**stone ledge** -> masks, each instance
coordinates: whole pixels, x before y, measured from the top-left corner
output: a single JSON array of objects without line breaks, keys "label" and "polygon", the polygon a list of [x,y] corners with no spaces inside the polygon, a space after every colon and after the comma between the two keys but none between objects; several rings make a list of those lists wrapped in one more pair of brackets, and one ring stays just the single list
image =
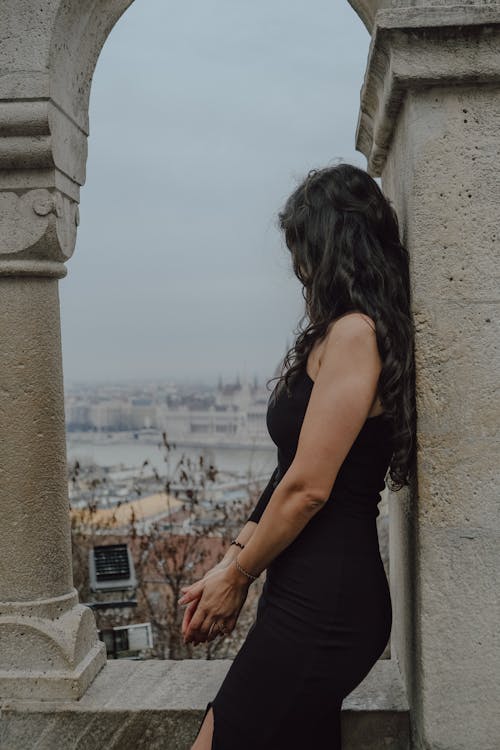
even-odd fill
[{"label": "stone ledge", "polygon": [[[189,750],[200,724],[207,703],[215,694],[231,664],[231,660],[192,660],[138,661],[118,660],[109,661],[80,700],[71,702],[44,702],[3,699],[0,703],[0,747],[4,750],[149,750]],[[408,707],[396,661],[380,659],[360,686],[344,699],[342,720],[345,750],[409,750],[409,720]]]}]

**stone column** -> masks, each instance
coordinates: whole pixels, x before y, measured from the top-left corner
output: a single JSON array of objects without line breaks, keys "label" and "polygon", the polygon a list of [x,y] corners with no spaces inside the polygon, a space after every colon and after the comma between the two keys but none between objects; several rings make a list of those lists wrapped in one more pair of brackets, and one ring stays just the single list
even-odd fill
[{"label": "stone column", "polygon": [[66,274],[65,264],[75,246],[80,186],[84,184],[88,128],[88,103],[91,80],[98,54],[113,25],[132,0],[100,0],[99,4],[74,0],[3,0],[1,9],[2,41],[0,52],[0,350],[1,364],[0,415],[2,426],[0,453],[0,698],[28,698],[46,700],[79,698],[106,660],[105,645],[99,641],[92,611],[79,603],[72,579],[69,512],[67,493],[64,411],[58,289],[58,279]]},{"label": "stone column", "polygon": [[105,645],[99,641],[92,611],[79,604],[72,577],[66,466],[64,412],[58,290],[58,277],[65,275],[64,259],[72,252],[76,232],[77,204],[59,191],[39,188],[17,192],[6,190],[0,191],[0,349],[2,360],[2,385],[0,391],[0,416],[3,427],[3,439],[0,444],[0,503],[2,519],[0,526],[0,697],[36,697],[45,699],[79,697],[105,661]]},{"label": "stone column", "polygon": [[405,680],[411,709],[413,747],[417,750],[494,750],[500,736],[498,704],[500,618],[498,588],[500,558],[498,486],[499,442],[498,373],[500,369],[499,325],[500,87],[500,4],[492,2],[470,2],[462,6],[444,2],[352,2],[372,33],[357,131],[357,148],[366,155],[370,174],[381,177],[384,190],[393,203],[401,220],[403,239],[410,251],[416,343],[418,425],[416,479],[411,489],[391,497],[391,585],[395,616],[392,647]]},{"label": "stone column", "polygon": [[0,503],[2,518],[0,529],[0,697],[79,698],[106,659],[104,644],[98,640],[94,617],[89,609],[79,604],[72,578],[65,452],[64,419],[57,279],[45,276],[8,275],[0,264],[0,348],[2,360],[2,386],[0,390],[0,413],[4,437],[0,444]]}]

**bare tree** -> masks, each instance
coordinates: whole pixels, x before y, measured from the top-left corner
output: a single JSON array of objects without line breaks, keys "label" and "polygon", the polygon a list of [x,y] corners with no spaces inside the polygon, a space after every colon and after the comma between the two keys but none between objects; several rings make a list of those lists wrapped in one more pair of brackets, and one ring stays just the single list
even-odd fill
[{"label": "bare tree", "polygon": [[[150,621],[154,637],[153,658],[234,658],[254,618],[256,603],[263,585],[260,579],[253,583],[234,629],[230,634],[198,645],[184,644],[181,631],[184,608],[178,604],[182,587],[200,579],[208,570],[221,561],[233,537],[244,523],[256,498],[250,483],[248,495],[244,501],[212,504],[208,512],[203,505],[209,484],[215,482],[219,470],[211,464],[207,465],[202,454],[194,461],[184,455],[171,468],[171,452],[176,446],[168,441],[167,434],[163,432],[161,446],[166,470],[162,477],[147,458],[141,468],[149,466],[165,500],[165,516],[147,524],[136,516],[132,509],[125,528],[117,533],[115,512],[103,521],[98,498],[98,491],[106,481],[106,476],[100,476],[96,467],[83,476],[78,461],[71,469],[72,496],[77,499],[80,507],[72,511],[73,562],[75,586],[83,600],[89,601],[91,596],[88,575],[88,551],[97,541],[126,542],[130,545],[137,575],[137,606],[132,610],[96,611],[98,627],[110,627],[110,616],[116,625],[131,624],[135,621]],[[135,484],[135,494],[139,498],[143,493],[139,476]],[[171,488],[182,486],[181,498],[175,498]]]}]

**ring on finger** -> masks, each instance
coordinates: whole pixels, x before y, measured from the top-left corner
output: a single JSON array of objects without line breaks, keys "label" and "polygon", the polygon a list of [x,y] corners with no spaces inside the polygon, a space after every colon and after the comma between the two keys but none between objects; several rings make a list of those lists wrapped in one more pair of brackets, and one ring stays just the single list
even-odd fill
[{"label": "ring on finger", "polygon": [[208,633],[209,634],[210,634],[214,626],[217,624],[216,621],[212,621],[212,622],[209,628]]},{"label": "ring on finger", "polygon": [[213,628],[215,627],[219,634],[225,634],[225,627],[223,622],[214,620],[211,624],[208,633],[211,634]]}]

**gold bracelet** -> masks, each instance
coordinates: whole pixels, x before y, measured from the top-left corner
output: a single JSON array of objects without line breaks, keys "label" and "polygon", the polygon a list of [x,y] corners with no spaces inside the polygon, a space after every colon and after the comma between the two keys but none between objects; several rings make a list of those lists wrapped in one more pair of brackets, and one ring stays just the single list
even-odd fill
[{"label": "gold bracelet", "polygon": [[252,580],[256,580],[259,576],[255,576],[251,574],[242,568],[238,562],[237,558],[234,559],[237,569]]}]

